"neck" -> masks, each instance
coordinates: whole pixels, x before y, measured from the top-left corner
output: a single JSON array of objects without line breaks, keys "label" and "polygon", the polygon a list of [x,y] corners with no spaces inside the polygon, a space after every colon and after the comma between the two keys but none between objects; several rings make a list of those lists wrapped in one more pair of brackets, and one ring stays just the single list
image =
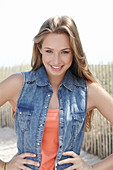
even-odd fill
[{"label": "neck", "polygon": [[59,87],[64,77],[65,76],[59,77],[61,76],[51,76],[53,77],[49,77],[50,82],[52,86],[54,92],[54,89],[57,89],[57,91]]}]

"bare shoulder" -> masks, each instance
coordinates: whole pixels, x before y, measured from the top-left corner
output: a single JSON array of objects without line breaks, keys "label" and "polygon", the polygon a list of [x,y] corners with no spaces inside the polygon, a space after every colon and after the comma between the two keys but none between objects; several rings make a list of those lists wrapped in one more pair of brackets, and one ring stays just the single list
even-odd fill
[{"label": "bare shoulder", "polygon": [[4,86],[2,85],[10,87],[11,88],[12,87],[16,87],[14,89],[21,86],[23,83],[24,79],[24,75],[21,73],[17,73],[13,74],[1,82],[0,85]]},{"label": "bare shoulder", "polygon": [[92,94],[93,96],[95,92],[102,90],[104,90],[102,86],[101,85],[94,82],[87,81],[89,82],[87,82],[88,86],[88,93],[91,97]]},{"label": "bare shoulder", "polygon": [[12,83],[15,83],[15,85],[18,84],[18,85],[22,85],[24,80],[24,75],[21,73],[16,73],[14,74],[13,74],[6,79],[8,81]]},{"label": "bare shoulder", "polygon": [[24,75],[21,73],[15,73],[17,74],[13,74],[4,80],[0,83],[0,106],[7,102],[8,100],[13,107],[15,106],[13,105],[15,105],[20,93],[23,86],[24,79]]},{"label": "bare shoulder", "polygon": [[91,103],[91,104],[93,108],[97,107],[96,101],[98,101],[98,97],[99,98],[103,97],[104,94],[104,98],[107,93],[103,87],[101,85],[94,82],[89,82],[88,80],[88,102]]},{"label": "bare shoulder", "polygon": [[101,99],[102,96],[106,97],[104,96],[109,95],[105,89],[99,84],[94,82],[88,82],[88,97],[89,97],[93,100],[97,99],[96,100],[98,99],[96,98],[100,96]]}]

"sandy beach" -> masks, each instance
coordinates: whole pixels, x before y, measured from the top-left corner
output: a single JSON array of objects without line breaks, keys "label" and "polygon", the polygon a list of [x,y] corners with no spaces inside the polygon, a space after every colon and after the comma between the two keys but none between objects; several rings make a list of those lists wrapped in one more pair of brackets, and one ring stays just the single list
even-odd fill
[{"label": "sandy beach", "polygon": [[[17,147],[16,143],[17,139],[16,140],[16,135],[13,129],[6,127],[2,128],[0,128],[0,159],[7,162],[8,161],[17,153]],[[97,156],[93,156],[95,155],[89,154],[87,153],[82,150],[81,152],[81,156],[84,161],[89,164],[93,164],[100,161],[100,158]]]}]

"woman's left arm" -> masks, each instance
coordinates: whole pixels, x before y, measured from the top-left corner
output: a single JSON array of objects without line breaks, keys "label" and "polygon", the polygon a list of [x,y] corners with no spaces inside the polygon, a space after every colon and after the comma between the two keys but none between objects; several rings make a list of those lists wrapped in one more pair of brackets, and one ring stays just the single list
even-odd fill
[{"label": "woman's left arm", "polygon": [[79,155],[78,155],[72,151],[67,151],[69,152],[64,152],[63,154],[64,156],[69,155],[67,156],[71,156],[74,158],[70,158],[59,161],[58,164],[60,165],[68,163],[72,163],[74,164],[70,167],[65,169],[66,170],[72,170],[70,169],[75,170],[73,169],[80,170],[113,170],[113,154],[112,154],[106,158],[101,161],[97,163],[92,165],[88,165],[81,159]]},{"label": "woman's left arm", "polygon": [[104,117],[111,122],[112,126],[113,124],[113,99],[111,95],[107,92],[106,91],[106,90],[97,84],[95,83],[88,83],[88,97],[87,106],[87,110],[89,110],[93,108],[97,108]]}]

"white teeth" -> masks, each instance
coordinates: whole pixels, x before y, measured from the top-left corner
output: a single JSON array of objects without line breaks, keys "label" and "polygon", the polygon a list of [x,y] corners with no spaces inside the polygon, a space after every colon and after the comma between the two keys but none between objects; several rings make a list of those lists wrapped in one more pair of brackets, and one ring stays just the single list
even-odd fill
[{"label": "white teeth", "polygon": [[60,65],[60,67],[52,66],[52,67],[57,69],[61,67]]}]

